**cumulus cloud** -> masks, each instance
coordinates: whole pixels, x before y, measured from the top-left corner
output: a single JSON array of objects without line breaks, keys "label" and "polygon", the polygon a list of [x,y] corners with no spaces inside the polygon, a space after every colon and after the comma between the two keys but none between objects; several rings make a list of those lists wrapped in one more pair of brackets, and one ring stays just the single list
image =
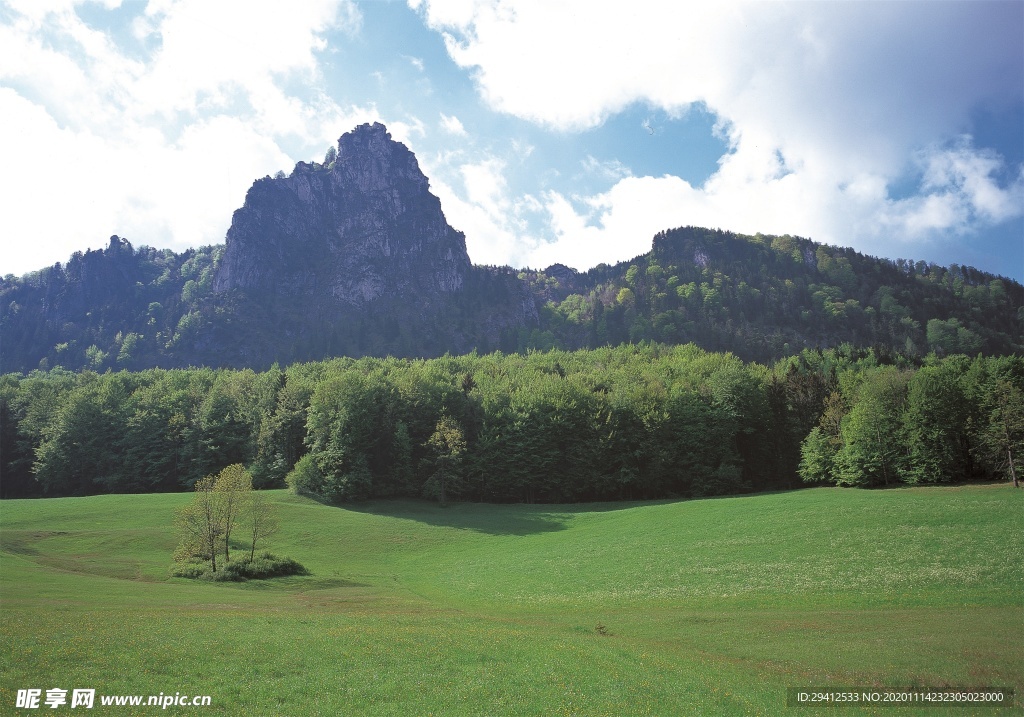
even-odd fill
[{"label": "cumulus cloud", "polygon": [[[1022,216],[1024,186],[1020,168],[970,137],[972,111],[1024,102],[1022,50],[1024,7],[1019,3],[667,3],[660,0],[584,4],[574,0],[409,0],[429,27],[442,34],[450,56],[469,73],[486,105],[549,129],[488,138],[480,128],[507,126],[479,114],[480,103],[420,104],[419,89],[398,100],[388,130],[416,151],[453,225],[465,231],[474,261],[540,266],[557,260],[580,268],[645,252],[653,232],[679,224],[701,224],[748,232],[792,233],[875,252],[898,241],[921,242],[952,234],[969,235]],[[338,104],[323,88],[338,81],[369,85],[368,66],[325,69],[327,55],[363,26],[356,0],[312,0],[288,7],[266,0],[156,0],[120,7],[121,31],[99,30],[78,15],[88,0],[7,0],[0,24],[0,152],[10,169],[0,180],[8,240],[0,242],[0,272],[23,272],[57,261],[116,232],[133,240],[177,248],[220,241],[251,180],[324,152],[343,130],[383,117],[373,101],[388,102],[384,74],[359,105]],[[657,119],[683,118],[694,103],[713,113],[728,148],[711,177],[692,185],[675,176],[646,176],[596,145],[558,167],[539,156],[547,140],[592,128],[639,102]],[[399,55],[430,83],[437,62],[414,42]],[[31,235],[45,237],[47,254],[21,251]],[[573,194],[572,184],[603,188],[587,197]],[[88,9],[119,6],[118,0],[103,0]]]},{"label": "cumulus cloud", "polygon": [[581,212],[562,194],[550,191],[545,197],[544,206],[549,216],[555,240],[549,243],[540,243],[530,252],[528,264],[542,268],[555,263],[578,265],[580,257],[586,257],[588,266],[600,263],[612,263],[632,258],[650,250],[651,237],[660,230],[685,223],[681,220],[681,210],[694,191],[687,182],[675,177],[629,177],[618,182],[610,191],[584,200],[584,208]]},{"label": "cumulus cloud", "polygon": [[[692,103],[702,103],[716,115],[730,149],[705,184],[695,188],[673,177],[623,178],[609,191],[587,199],[584,212],[549,196],[551,239],[565,248],[538,247],[536,256],[576,256],[577,266],[606,258],[605,244],[630,241],[618,232],[628,218],[658,217],[661,228],[682,223],[699,223],[742,231],[788,232],[871,251],[894,239],[919,242],[947,233],[968,233],[1022,215],[1021,180],[1005,180],[1001,157],[962,136],[979,105],[1024,101],[1021,37],[1024,33],[1024,10],[1015,2],[977,3],[666,3],[656,0],[584,5],[570,0],[478,1],[417,0],[412,3],[430,27],[442,33],[450,56],[473,74],[479,93],[493,108],[562,132],[592,128],[633,103],[643,103],[680,117]],[[912,197],[894,198],[889,188],[914,172],[921,178]],[[619,259],[640,246],[624,245]],[[587,224],[595,207],[601,220]]]},{"label": "cumulus cloud", "polygon": [[530,263],[533,250],[543,243],[530,228],[548,216],[544,201],[531,194],[517,194],[511,191],[507,178],[509,159],[489,152],[445,149],[438,152],[424,154],[419,158],[421,167],[430,180],[431,191],[439,198],[448,223],[466,235],[467,250],[474,263],[523,267]]},{"label": "cumulus cloud", "polygon": [[505,161],[491,155],[469,162],[458,153],[425,158],[423,169],[431,178],[431,190],[440,200],[446,216],[452,226],[466,234],[467,250],[475,263],[500,265],[509,264],[518,265],[525,259],[529,241],[527,237],[527,223],[522,216],[525,210],[540,208],[530,196],[512,199],[504,173]]},{"label": "cumulus cloud", "polygon": [[225,216],[223,206],[240,206],[251,180],[290,162],[274,142],[235,118],[216,117],[189,125],[174,144],[167,143],[160,131],[137,130],[120,140],[98,136],[88,131],[59,127],[44,109],[25,100],[7,88],[0,88],[0,113],[4,115],[7,130],[0,136],[0,151],[19,171],[0,174],[0,194],[20,199],[5,208],[5,223],[24,228],[18,234],[10,229],[4,243],[3,273],[8,271],[7,257],[22,248],[38,249],[37,237],[46,237],[55,253],[45,262],[62,261],[74,251],[105,245],[107,236],[116,232],[139,244],[182,247],[222,241],[231,216]]},{"label": "cumulus cloud", "polygon": [[[319,71],[317,54],[324,49],[327,30],[359,28],[359,13],[349,0],[318,0],[283,9],[277,3],[241,1],[210,3],[193,0],[152,0],[136,15],[130,31],[119,37],[87,25],[75,11],[81,0],[42,2],[10,2],[7,20],[0,25],[0,113],[6,120],[0,150],[11,169],[0,180],[0,189],[9,200],[4,213],[9,238],[1,244],[0,273],[19,273],[66,258],[72,251],[103,244],[111,233],[126,235],[131,241],[179,248],[223,241],[233,207],[239,206],[252,179],[292,165],[284,145],[326,146],[336,139],[339,128],[378,118],[374,107],[342,107],[316,91],[300,97],[287,90],[292,79],[314,85]],[[11,234],[42,234],[48,241],[29,246],[32,237]]]},{"label": "cumulus cloud", "polygon": [[449,134],[460,136],[466,136],[466,131],[461,121],[455,116],[451,116],[441,113],[440,116],[441,126],[443,130]]},{"label": "cumulus cloud", "polygon": [[851,244],[864,251],[878,255],[907,254],[914,243],[952,232],[964,233],[1020,215],[1024,202],[1024,174],[1005,186],[995,180],[1005,165],[994,153],[975,150],[965,138],[956,147],[924,153],[919,158],[924,170],[920,193],[901,199],[890,198],[885,180],[866,174],[843,183],[812,170],[790,170],[777,154],[765,152],[736,152],[723,159],[720,169],[703,186],[695,187],[677,177],[626,177],[616,182],[609,191],[571,201],[556,192],[547,194],[545,204],[549,225],[547,241],[532,241],[527,263],[538,267],[558,262],[585,268],[601,262],[612,263],[649,251],[651,237],[662,229],[689,224],[725,228],[744,233],[800,234],[831,243]]},{"label": "cumulus cloud", "polygon": [[1005,169],[1005,161],[993,151],[973,148],[970,137],[961,137],[953,146],[922,152],[918,162],[923,166],[922,193],[902,200],[886,202],[880,223],[901,230],[912,238],[926,237],[937,230],[950,230],[963,233],[978,225],[992,225],[1020,216],[1024,207],[1024,169],[1019,170],[1017,176],[1007,183],[1000,183],[998,177]]}]

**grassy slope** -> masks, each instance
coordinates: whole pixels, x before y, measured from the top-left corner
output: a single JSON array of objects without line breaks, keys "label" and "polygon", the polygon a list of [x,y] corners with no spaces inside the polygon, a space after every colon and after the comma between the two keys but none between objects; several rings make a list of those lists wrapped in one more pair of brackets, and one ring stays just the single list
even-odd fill
[{"label": "grassy slope", "polygon": [[272,548],[305,564],[313,575],[243,585],[201,584],[166,577],[174,539],[170,526],[174,509],[191,498],[186,495],[116,496],[0,503],[0,598],[2,602],[0,714],[12,713],[17,688],[92,687],[105,694],[210,693],[215,704],[194,714],[446,714],[781,714],[787,686],[1023,686],[1024,572],[1018,541],[1024,522],[1024,493],[1002,485],[864,492],[834,489],[691,502],[573,506],[439,506],[410,502],[365,504],[352,511],[328,507],[281,492],[272,494],[284,525]]}]

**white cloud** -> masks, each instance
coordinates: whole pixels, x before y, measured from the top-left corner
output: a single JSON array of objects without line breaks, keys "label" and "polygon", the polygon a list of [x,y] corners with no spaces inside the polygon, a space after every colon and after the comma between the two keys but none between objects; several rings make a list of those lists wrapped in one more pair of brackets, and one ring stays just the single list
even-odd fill
[{"label": "white cloud", "polygon": [[[419,0],[411,4],[444,37],[451,58],[473,72],[480,94],[494,108],[563,132],[590,128],[637,101],[678,115],[693,103],[703,102],[718,118],[718,129],[731,146],[714,175],[698,188],[672,177],[624,177],[612,189],[583,202],[601,217],[595,224],[557,195],[548,195],[553,245],[541,245],[534,254],[582,267],[599,260],[623,259],[647,245],[654,231],[680,224],[703,224],[736,230],[792,233],[875,252],[895,239],[922,241],[952,232],[969,233],[1022,215],[1022,180],[1000,181],[1001,157],[958,138],[981,103],[1022,100],[1022,13],[1019,3],[758,3],[667,3],[657,0],[582,5],[572,0],[462,1]],[[916,169],[924,176],[915,197],[892,198],[887,188]]]},{"label": "white cloud", "polygon": [[541,268],[556,263],[579,267],[588,267],[601,263],[612,263],[628,259],[650,250],[653,235],[666,228],[686,223],[683,219],[686,201],[694,191],[685,181],[675,177],[630,177],[620,181],[610,191],[585,200],[586,211],[580,214],[562,194],[551,192],[546,196],[545,207],[550,217],[550,225],[555,238],[554,242],[541,244],[530,254],[528,264]]},{"label": "white cloud", "polygon": [[[388,131],[394,140],[405,144],[407,147],[412,145],[414,138],[423,138],[426,134],[425,124],[416,116],[406,118],[407,120],[391,121],[387,123]],[[348,128],[362,123],[346,123],[341,126]]]},{"label": "white cloud", "polygon": [[282,12],[274,3],[256,3],[240,0],[211,3],[200,0],[181,0],[149,14],[157,26],[162,46],[135,91],[145,108],[170,115],[176,111],[195,112],[200,105],[226,106],[238,91],[244,94],[271,131],[294,132],[295,126],[281,121],[281,112],[262,112],[262,107],[286,102],[277,81],[293,73],[313,77],[317,70],[316,52],[325,48],[324,31],[354,16],[341,11],[349,4],[331,0],[299,3]]},{"label": "white cloud", "polygon": [[[239,207],[252,180],[290,164],[276,144],[235,118],[218,117],[188,126],[176,144],[167,144],[159,131],[137,129],[122,140],[99,137],[89,132],[59,127],[41,106],[31,104],[7,88],[0,88],[0,109],[8,129],[0,135],[0,151],[19,171],[0,174],[0,193],[19,198],[5,208],[5,224],[22,228],[17,234],[10,230],[2,245],[0,273],[17,273],[21,250],[33,251],[34,264],[21,267],[26,270],[66,259],[74,251],[104,246],[109,235],[117,233],[136,243],[176,248],[222,242],[231,216],[223,207]],[[47,239],[49,257],[38,260],[38,237]]]},{"label": "white cloud", "polygon": [[431,191],[439,198],[449,224],[466,235],[467,250],[474,263],[521,266],[527,262],[531,248],[537,244],[537,240],[531,237],[528,228],[530,215],[543,214],[543,206],[535,197],[528,195],[514,197],[505,178],[506,162],[499,157],[487,155],[468,161],[463,153],[447,151],[436,155],[421,157],[421,166],[430,179]]},{"label": "white cloud", "polygon": [[999,187],[993,177],[1004,165],[990,153],[976,151],[963,139],[955,148],[935,151],[922,158],[926,168],[922,194],[896,200],[888,197],[884,179],[864,174],[842,187],[812,171],[786,171],[776,154],[741,147],[723,160],[720,170],[702,187],[694,187],[678,177],[625,177],[605,193],[577,199],[576,206],[558,193],[549,193],[546,203],[550,239],[527,254],[527,264],[540,267],[558,262],[581,268],[624,260],[648,251],[653,235],[663,229],[685,225],[720,227],[746,233],[797,233],[833,243],[852,236],[861,250],[876,254],[906,253],[898,245],[936,236],[940,232],[970,232],[977,223],[992,223],[1020,215],[1024,204],[1024,174],[1007,187]]},{"label": "white cloud", "polygon": [[624,164],[618,160],[609,160],[601,161],[590,155],[588,155],[582,162],[582,167],[586,172],[607,180],[616,180],[625,177],[632,176],[632,171]]},{"label": "white cloud", "polygon": [[466,131],[461,121],[455,116],[451,116],[441,113],[440,116],[441,126],[444,131],[450,134],[458,136],[466,136]]},{"label": "white cloud", "polygon": [[[409,102],[410,114],[387,123],[395,140],[437,148],[441,141],[455,153],[420,159],[452,224],[466,232],[471,255],[478,262],[541,266],[557,260],[580,268],[645,252],[653,233],[673,225],[700,224],[744,231],[789,232],[871,251],[899,237],[919,242],[949,232],[971,233],[1024,212],[1024,177],[965,135],[970,111],[984,99],[1021,99],[1020,4],[904,3],[666,3],[661,0],[583,4],[569,0],[410,0],[432,27],[444,33],[451,56],[473,73],[482,96],[494,107],[562,132],[592,127],[634,102],[677,116],[698,101],[714,112],[729,149],[714,175],[698,187],[672,176],[634,177],[626,164],[585,157],[579,170],[610,188],[590,197],[510,188],[508,177],[522,178],[521,159],[533,152],[528,133],[508,139],[510,150],[501,155],[497,138],[472,157],[463,119],[475,132],[485,125],[463,104],[458,117]],[[313,0],[285,7],[278,2],[161,0],[121,8],[130,19],[119,36],[88,26],[75,11],[87,0],[8,0],[0,30],[0,152],[8,168],[0,183],[5,202],[0,273],[32,270],[119,233],[134,241],[177,248],[220,241],[251,180],[321,153],[352,125],[383,120],[375,104],[342,106],[323,91],[322,58],[329,37],[358,32],[362,20],[354,0]],[[893,199],[889,188],[911,174],[921,178],[916,194]],[[406,55],[405,60],[422,69],[422,58]]]},{"label": "white cloud", "polygon": [[969,137],[964,137],[951,149],[933,152],[927,158],[927,167],[922,185],[925,190],[931,192],[947,192],[958,195],[964,202],[970,212],[988,221],[997,222],[1019,215],[1024,205],[1024,177],[1019,175],[1014,183],[1007,188],[1000,187],[993,175],[1003,169],[1004,163],[1001,157],[991,151],[978,151],[973,149]]},{"label": "white cloud", "polygon": [[[0,82],[25,87],[30,99],[44,104],[52,116],[63,125],[72,126],[88,125],[100,129],[118,125],[121,113],[130,100],[132,86],[142,72],[141,64],[119,54],[105,36],[86,27],[70,9],[45,14],[41,17],[18,17],[11,25],[0,25]],[[54,48],[58,37],[65,47],[63,51]]]},{"label": "white cloud", "polygon": [[153,145],[141,163],[134,147],[131,154],[119,158],[124,170],[133,180],[133,187],[123,193],[120,215],[127,218],[126,231],[132,232],[128,237],[149,238],[154,226],[164,226],[167,245],[178,247],[202,243],[202,237],[217,237],[216,242],[221,242],[231,219],[222,209],[226,206],[240,207],[246,192],[254,178],[272,173],[274,167],[287,166],[289,159],[270,138],[260,134],[240,119],[220,116],[188,126],[175,146]]},{"label": "white cloud", "polygon": [[932,149],[921,154],[920,162],[923,167],[922,193],[902,200],[885,202],[885,210],[880,217],[880,224],[895,229],[911,239],[930,236],[939,231],[970,233],[974,227],[995,224],[1021,215],[1024,210],[1024,169],[1005,186],[1001,186],[994,175],[1001,173],[1006,164],[994,152],[974,149],[969,137],[961,137],[952,147]]},{"label": "white cloud", "polygon": [[[151,0],[132,21],[121,39],[88,26],[75,12],[76,0],[45,2],[9,2],[8,22],[0,24],[0,111],[5,123],[0,149],[8,168],[0,182],[5,201],[5,239],[0,245],[0,272],[20,273],[66,259],[71,252],[102,244],[115,232],[135,242],[177,248],[222,242],[234,208],[239,207],[253,179],[294,164],[282,146],[327,148],[343,129],[380,118],[375,107],[342,107],[319,91],[319,58],[328,30],[356,31],[361,19],[352,0],[317,0],[286,7],[274,2],[173,0]],[[392,129],[405,136],[422,132],[422,123],[413,120]],[[296,78],[307,89],[301,97],[288,89]],[[157,48],[140,54],[141,45],[128,47],[133,41]]]}]

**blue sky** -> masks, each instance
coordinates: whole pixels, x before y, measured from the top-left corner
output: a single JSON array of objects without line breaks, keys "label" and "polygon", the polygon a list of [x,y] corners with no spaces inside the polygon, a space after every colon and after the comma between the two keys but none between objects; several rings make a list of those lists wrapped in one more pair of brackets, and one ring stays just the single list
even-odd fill
[{"label": "blue sky", "polygon": [[582,269],[644,254],[660,229],[690,224],[754,233],[795,234],[877,255],[965,264],[1024,280],[1024,2],[795,2],[682,3],[654,0],[607,3],[560,0],[308,0],[301,3],[185,0],[0,0],[0,155],[6,160],[0,183],[0,274],[20,274],[67,259],[73,251],[103,247],[111,234],[174,251],[221,241],[252,180],[321,156],[337,137],[363,122],[380,121],[415,152],[451,224],[465,233],[473,262],[542,268],[557,261]]}]

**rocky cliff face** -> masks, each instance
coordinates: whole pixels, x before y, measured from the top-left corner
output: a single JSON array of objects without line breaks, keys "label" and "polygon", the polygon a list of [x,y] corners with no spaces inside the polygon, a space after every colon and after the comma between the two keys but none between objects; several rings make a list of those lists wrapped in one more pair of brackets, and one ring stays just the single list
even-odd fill
[{"label": "rocky cliff face", "polygon": [[331,301],[349,307],[359,307],[380,298],[408,300],[460,291],[471,266],[463,234],[448,225],[437,197],[430,193],[428,182],[411,150],[393,140],[383,124],[361,125],[338,140],[336,161],[330,166],[300,162],[289,177],[257,179],[247,194],[244,206],[235,212],[213,286],[216,293],[236,289]]},{"label": "rocky cliff face", "polygon": [[537,325],[538,316],[532,295],[513,272],[471,266],[463,234],[450,227],[412,151],[392,139],[382,124],[366,124],[340,137],[335,160],[328,165],[299,162],[289,177],[257,179],[233,217],[224,252],[213,279],[211,301],[197,309],[202,320],[188,351],[207,361],[246,366],[335,355],[375,355],[418,356],[513,346],[520,328]]}]

